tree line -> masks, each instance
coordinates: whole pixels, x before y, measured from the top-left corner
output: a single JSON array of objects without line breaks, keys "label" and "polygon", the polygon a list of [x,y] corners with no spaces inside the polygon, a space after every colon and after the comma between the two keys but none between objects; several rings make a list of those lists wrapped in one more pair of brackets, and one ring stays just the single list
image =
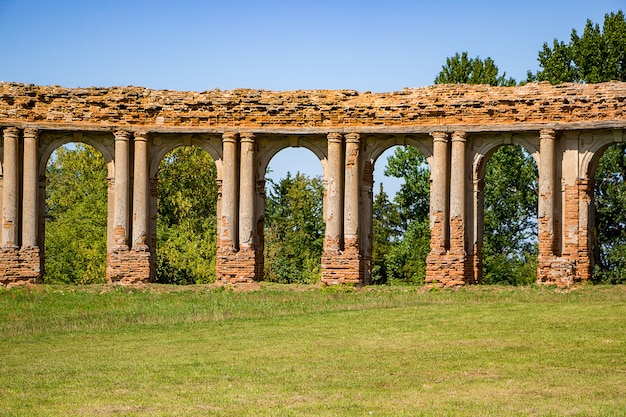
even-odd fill
[{"label": "tree line", "polygon": [[[105,278],[107,202],[106,165],[101,155],[88,145],[78,144],[73,148],[59,148],[47,165],[45,282],[101,283]],[[197,148],[181,147],[170,152],[160,163],[158,178],[157,249],[157,282],[178,284],[205,283],[215,281],[216,223],[217,184],[215,164],[207,153]],[[531,156],[520,146],[508,145],[496,149],[485,167],[483,264],[485,283],[529,284],[536,280],[537,244],[537,168]],[[389,197],[381,185],[375,192],[373,207],[372,281],[376,284],[423,284],[425,276],[425,259],[429,249],[429,167],[424,156],[414,147],[397,147],[384,168],[385,175],[403,180],[399,192]],[[602,27],[588,20],[582,34],[573,29],[569,43],[555,39],[551,44],[546,42],[538,54],[539,69],[519,83],[502,72],[491,58],[470,57],[467,52],[458,53],[447,59],[433,83],[459,83],[513,86],[535,81],[593,83],[615,80],[626,81],[626,22],[623,11],[606,14]],[[265,279],[285,283],[314,283],[321,278],[320,264],[324,235],[323,204],[324,187],[322,179],[297,172],[279,180],[266,182],[265,245]],[[606,150],[596,171],[594,188],[598,245],[594,248],[596,265],[593,280],[605,283],[626,283],[626,144],[616,144]]]}]

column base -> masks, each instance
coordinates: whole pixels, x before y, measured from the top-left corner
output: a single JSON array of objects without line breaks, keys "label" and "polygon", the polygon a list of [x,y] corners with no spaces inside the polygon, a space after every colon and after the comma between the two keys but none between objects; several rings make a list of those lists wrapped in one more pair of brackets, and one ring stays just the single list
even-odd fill
[{"label": "column base", "polygon": [[6,246],[0,248],[0,285],[9,287],[23,285],[40,283],[42,280],[41,255],[38,247],[25,247],[19,248],[15,246]]},{"label": "column base", "polygon": [[427,257],[426,262],[426,284],[432,286],[444,288],[462,286],[475,283],[473,259],[464,254],[459,254],[447,252],[443,253],[435,253],[431,252]]},{"label": "column base", "polygon": [[322,256],[321,262],[322,274],[321,283],[327,285],[336,285],[341,284],[356,285],[360,286],[365,284],[364,280],[365,274],[364,272],[365,264],[364,260],[356,246],[349,246],[344,251],[330,250],[325,250]]},{"label": "column base", "polygon": [[107,281],[112,284],[129,285],[147,283],[152,282],[152,276],[153,264],[150,250],[146,248],[146,250],[126,249],[114,249],[111,253],[107,254],[107,269],[106,271]]},{"label": "column base", "polygon": [[564,257],[550,256],[540,256],[538,260],[537,284],[546,285],[554,285],[560,288],[565,288],[570,287],[581,280],[577,276],[577,269],[576,261]]},{"label": "column base", "polygon": [[247,283],[253,283],[260,279],[257,275],[257,262],[256,251],[252,248],[243,248],[238,251],[228,250],[218,250],[216,257],[216,271],[217,279],[216,284],[221,285],[229,285]]}]

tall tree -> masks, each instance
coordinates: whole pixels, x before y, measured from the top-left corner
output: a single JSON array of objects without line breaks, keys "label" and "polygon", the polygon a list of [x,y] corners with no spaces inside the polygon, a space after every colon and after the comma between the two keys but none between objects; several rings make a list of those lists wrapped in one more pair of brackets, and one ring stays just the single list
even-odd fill
[{"label": "tall tree", "polygon": [[499,75],[499,70],[494,61],[489,57],[483,60],[479,57],[473,58],[468,58],[468,52],[462,52],[461,54],[457,53],[452,57],[448,57],[441,71],[436,77],[434,81],[435,84],[485,84],[497,86],[512,86],[517,83],[513,78],[507,78],[505,72]]},{"label": "tall tree", "polygon": [[388,158],[384,173],[388,176],[402,179],[403,183],[392,201],[381,187],[374,199],[373,216],[372,281],[378,284],[419,284],[425,281],[425,260],[429,250],[430,235],[429,224],[429,187],[430,169],[425,157],[414,146],[396,147],[392,156]]},{"label": "tall tree", "polygon": [[324,234],[323,203],[324,187],[321,177],[312,178],[298,172],[293,178],[290,173],[278,182],[268,180],[266,188],[265,237],[265,278],[269,281],[283,283],[312,283],[319,282],[321,275],[321,258],[323,247]]},{"label": "tall tree", "polygon": [[157,241],[157,268],[156,273],[158,282],[178,284],[206,283],[215,281],[217,188],[215,163],[207,152],[197,147],[178,147],[166,155],[159,165],[158,182]]},{"label": "tall tree", "polygon": [[504,283],[518,285],[536,282],[537,249],[538,171],[533,159],[523,148],[517,145],[506,145],[498,149],[488,161],[485,169],[484,210],[484,244],[482,250],[484,271],[483,282],[487,284]]},{"label": "tall tree", "polygon": [[528,71],[527,81],[548,81],[554,84],[569,82],[596,83],[614,80],[626,81],[626,22],[624,14],[621,10],[616,13],[609,13],[605,15],[604,23],[601,30],[599,24],[594,24],[591,20],[587,20],[583,35],[579,36],[576,30],[572,30],[570,42],[566,43],[554,39],[552,47],[545,42],[538,58],[540,69],[534,74]]},{"label": "tall tree", "polygon": [[[548,81],[553,84],[568,82],[591,83],[614,81],[626,81],[626,19],[622,10],[606,14],[601,30],[600,25],[588,19],[581,37],[573,28],[569,44],[554,39],[552,49],[546,42],[538,57],[540,69],[534,74],[528,71],[528,81]],[[624,184],[626,177],[626,144],[615,144],[607,149],[601,159],[595,174],[594,199],[596,214],[597,239],[594,281],[615,283],[626,281],[626,221],[623,213],[626,213],[626,188]]]},{"label": "tall tree", "polygon": [[50,283],[55,282],[80,284],[106,282],[107,182],[107,167],[103,156],[91,146],[79,143],[74,146],[64,146],[57,149],[50,158],[46,168],[46,209],[45,272],[44,281]]}]

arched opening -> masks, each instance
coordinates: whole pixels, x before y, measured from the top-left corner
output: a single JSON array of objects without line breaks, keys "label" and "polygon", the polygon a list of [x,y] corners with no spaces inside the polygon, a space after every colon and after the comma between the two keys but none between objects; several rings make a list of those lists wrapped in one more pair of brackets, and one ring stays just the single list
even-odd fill
[{"label": "arched opening", "polygon": [[376,284],[407,284],[420,285],[425,283],[426,261],[430,246],[429,210],[430,204],[430,167],[424,155],[414,146],[395,146],[388,149],[377,158],[378,165],[384,164],[384,169],[374,170],[373,193],[371,283]]},{"label": "arched opening", "polygon": [[217,201],[218,196],[217,173],[215,162],[208,152],[196,146],[180,146],[168,152],[160,161],[158,169],[156,223],[156,281],[161,283],[178,284],[214,283],[216,277],[215,266],[217,241],[216,237]]},{"label": "arched opening", "polygon": [[595,244],[592,248],[594,253],[594,265],[593,282],[617,284],[626,282],[626,143],[617,143],[608,147],[598,160],[593,188],[593,200],[595,215]]},{"label": "arched opening", "polygon": [[101,153],[91,146],[83,143],[72,143],[57,147],[48,159],[45,169],[46,184],[45,205],[45,234],[44,244],[45,266],[44,283],[68,283],[85,284],[106,282],[107,226],[107,163]]},{"label": "arched opening", "polygon": [[[321,260],[325,229],[323,205],[324,201],[324,185],[322,167],[318,158],[313,152],[305,148],[289,148],[282,150],[272,157],[266,171],[265,190],[264,239],[264,279],[271,282],[286,283],[300,283],[307,284],[319,282],[321,278]],[[297,167],[294,174],[293,167]]]},{"label": "arched opening", "polygon": [[483,284],[501,284],[524,285],[536,282],[538,247],[537,212],[538,206],[538,170],[534,158],[522,146],[510,144],[499,147],[487,160],[484,170],[484,225],[482,249]]}]

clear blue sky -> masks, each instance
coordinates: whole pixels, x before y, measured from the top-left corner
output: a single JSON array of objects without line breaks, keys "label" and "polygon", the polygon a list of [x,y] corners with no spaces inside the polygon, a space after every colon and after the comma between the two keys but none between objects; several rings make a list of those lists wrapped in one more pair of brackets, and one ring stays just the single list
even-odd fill
[{"label": "clear blue sky", "polygon": [[492,57],[502,71],[519,80],[524,79],[527,70],[537,70],[537,54],[543,43],[555,38],[568,41],[572,28],[582,31],[587,18],[602,24],[605,13],[626,8],[626,1],[584,0],[466,1],[351,1],[333,0],[247,1],[233,0],[211,1],[111,0],[0,0],[0,29],[1,49],[0,80],[71,87],[133,85],[162,89],[194,90],[248,88],[279,90],[310,89],[355,89],[361,91],[388,91],[430,85],[448,56],[467,50],[470,56]]},{"label": "clear blue sky", "polygon": [[[581,33],[588,18],[601,24],[606,13],[626,9],[626,1],[589,0],[462,1],[448,0],[351,1],[333,0],[248,1],[234,0],[211,1],[112,0],[0,0],[0,80],[71,87],[135,85],[159,89],[194,90],[248,88],[275,90],[320,89],[352,89],[378,92],[430,85],[448,57],[466,50],[471,57],[492,58],[501,70],[519,81],[525,78],[527,70],[537,71],[537,55],[543,44],[556,38],[568,42],[573,27]],[[272,160],[272,168],[282,173]]]}]

